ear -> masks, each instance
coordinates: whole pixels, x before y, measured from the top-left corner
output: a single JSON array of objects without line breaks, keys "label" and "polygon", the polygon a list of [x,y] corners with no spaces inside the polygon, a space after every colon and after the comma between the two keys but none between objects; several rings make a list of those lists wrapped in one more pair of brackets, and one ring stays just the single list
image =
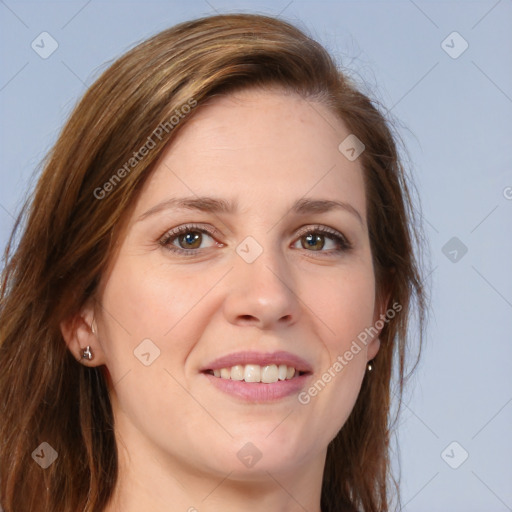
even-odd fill
[{"label": "ear", "polygon": [[391,291],[383,293],[376,297],[373,324],[374,327],[377,331],[372,340],[367,346],[367,360],[370,361],[376,356],[380,348],[380,334],[386,324],[389,320],[386,315],[391,297]]},{"label": "ear", "polygon": [[[65,320],[60,323],[60,329],[63,337],[70,351],[77,361],[87,366],[93,367],[105,364],[106,360],[105,355],[100,344],[98,334],[98,328],[96,324],[93,305],[89,304],[82,309],[79,313]],[[91,359],[83,358],[83,352],[88,346],[93,357]]]}]

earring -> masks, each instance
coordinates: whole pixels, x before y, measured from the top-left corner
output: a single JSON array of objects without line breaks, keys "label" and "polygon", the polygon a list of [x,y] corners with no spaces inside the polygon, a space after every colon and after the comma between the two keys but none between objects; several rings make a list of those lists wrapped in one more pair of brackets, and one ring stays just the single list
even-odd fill
[{"label": "earring", "polygon": [[90,346],[87,346],[86,348],[82,350],[82,357],[83,359],[92,360],[93,356]]},{"label": "earring", "polygon": [[374,367],[373,366],[373,362],[371,361],[370,360],[367,364],[367,370],[368,372],[372,372]]}]

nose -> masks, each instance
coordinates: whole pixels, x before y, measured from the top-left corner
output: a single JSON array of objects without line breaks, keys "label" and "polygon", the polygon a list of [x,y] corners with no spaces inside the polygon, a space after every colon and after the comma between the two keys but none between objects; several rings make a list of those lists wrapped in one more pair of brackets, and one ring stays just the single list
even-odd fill
[{"label": "nose", "polygon": [[282,254],[277,251],[265,250],[256,260],[249,264],[236,254],[235,267],[229,276],[228,289],[224,303],[224,315],[230,323],[238,326],[247,325],[254,326],[263,330],[278,328],[291,325],[297,322],[300,312],[300,302],[295,287],[293,275]]}]

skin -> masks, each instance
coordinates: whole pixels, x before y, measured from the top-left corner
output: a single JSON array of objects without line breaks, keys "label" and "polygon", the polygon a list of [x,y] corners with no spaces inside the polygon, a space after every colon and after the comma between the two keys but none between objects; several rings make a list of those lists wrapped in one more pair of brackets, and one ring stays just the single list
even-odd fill
[{"label": "skin", "polygon": [[[74,355],[90,344],[95,358],[82,364],[106,366],[116,427],[120,474],[113,498],[106,511],[257,511],[320,511],[320,493],[327,446],[345,422],[357,398],[367,365],[380,348],[377,335],[305,406],[294,395],[271,403],[249,403],[221,392],[198,371],[215,358],[243,350],[292,352],[307,360],[314,368],[306,389],[347,350],[360,332],[374,324],[387,305],[378,305],[366,217],[366,199],[360,158],[351,163],[337,148],[351,132],[323,105],[277,89],[242,91],[216,99],[200,109],[163,154],[133,208],[110,271],[102,279],[95,305],[86,305],[74,327],[62,324],[63,334]],[[233,214],[166,209],[138,221],[142,214],[163,201],[184,196],[213,196],[238,202],[239,210]],[[194,257],[174,254],[159,242],[169,230],[191,222],[219,230],[215,236],[204,234]],[[344,201],[361,216],[343,209],[300,215],[290,212],[293,202],[304,197]],[[329,227],[347,237],[353,248],[335,253],[338,243],[326,235],[311,249],[300,230],[317,225]],[[147,367],[133,353],[144,338],[152,340],[161,354]],[[264,251],[249,264],[235,250],[250,235]],[[250,441],[263,456],[253,467],[245,467],[236,453]],[[186,249],[187,244],[175,237],[170,243]]]}]

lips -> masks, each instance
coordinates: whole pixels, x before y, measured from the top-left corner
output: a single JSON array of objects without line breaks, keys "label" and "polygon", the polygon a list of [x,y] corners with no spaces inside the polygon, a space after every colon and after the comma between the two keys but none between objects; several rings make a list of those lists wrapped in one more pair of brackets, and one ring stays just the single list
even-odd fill
[{"label": "lips", "polygon": [[280,381],[292,379],[297,374],[302,374],[293,367],[282,364],[273,364],[261,366],[256,364],[248,364],[246,365],[236,365],[230,368],[225,367],[220,369],[210,370],[208,373],[212,374],[216,377],[229,380],[252,382],[272,383]]},{"label": "lips", "polygon": [[203,372],[213,372],[216,370],[221,370],[227,368],[232,368],[236,366],[243,366],[250,365],[264,367],[274,365],[278,367],[281,365],[285,365],[290,368],[294,368],[297,373],[312,373],[312,366],[304,359],[294,354],[283,351],[268,353],[245,351],[221,357],[209,363],[200,370]]},{"label": "lips", "polygon": [[308,376],[312,374],[312,366],[304,359],[294,354],[287,352],[278,352],[266,353],[246,351],[232,354],[216,359],[201,369],[201,373],[205,375],[212,384],[225,393],[236,396],[245,400],[256,402],[261,402],[279,399],[297,392],[303,387]]}]

